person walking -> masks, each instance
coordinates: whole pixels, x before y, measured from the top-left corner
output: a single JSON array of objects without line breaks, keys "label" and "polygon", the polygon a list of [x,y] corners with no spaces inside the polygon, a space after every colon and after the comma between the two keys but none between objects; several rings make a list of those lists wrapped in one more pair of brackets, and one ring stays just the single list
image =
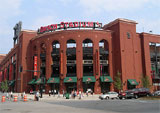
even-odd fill
[{"label": "person walking", "polygon": [[11,90],[10,96],[11,100],[13,98],[13,94]]},{"label": "person walking", "polygon": [[39,91],[37,91],[36,94],[36,100],[39,101]]},{"label": "person walking", "polygon": [[9,101],[9,95],[7,91],[6,96],[6,97]]},{"label": "person walking", "polygon": [[56,92],[56,90],[54,89],[53,95],[55,98]]},{"label": "person walking", "polygon": [[58,98],[60,98],[60,92],[58,90]]},{"label": "person walking", "polygon": [[80,90],[79,93],[79,99],[81,99],[82,95]]},{"label": "person walking", "polygon": [[25,95],[26,95],[24,91],[23,94],[23,99]]},{"label": "person walking", "polygon": [[63,92],[63,97],[65,97],[65,91],[63,89],[62,94]]},{"label": "person walking", "polygon": [[87,98],[88,96],[88,89],[86,92]]},{"label": "person walking", "polygon": [[51,94],[51,90],[49,90],[49,97]]}]

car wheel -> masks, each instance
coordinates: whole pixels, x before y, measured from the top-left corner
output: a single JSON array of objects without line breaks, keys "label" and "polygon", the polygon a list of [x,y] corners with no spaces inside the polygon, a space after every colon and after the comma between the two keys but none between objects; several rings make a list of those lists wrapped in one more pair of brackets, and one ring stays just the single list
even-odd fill
[{"label": "car wheel", "polygon": [[145,95],[148,97],[149,97],[149,94]]},{"label": "car wheel", "polygon": [[104,98],[107,100],[110,98],[108,97]]},{"label": "car wheel", "polygon": [[138,95],[135,95],[135,99],[139,98],[138,97]]}]

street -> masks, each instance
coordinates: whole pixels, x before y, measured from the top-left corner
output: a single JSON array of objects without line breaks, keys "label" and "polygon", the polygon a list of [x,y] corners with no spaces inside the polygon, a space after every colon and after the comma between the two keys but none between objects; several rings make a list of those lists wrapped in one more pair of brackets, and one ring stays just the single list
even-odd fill
[{"label": "street", "polygon": [[44,100],[38,101],[28,100],[28,102],[19,101],[17,102],[7,101],[2,103],[1,101],[0,106],[0,113],[83,113],[81,112],[88,113],[159,113],[160,111],[160,101],[156,100],[153,101],[149,100],[130,99],[126,100],[97,100],[78,100],[70,99],[56,100],[50,99],[52,100],[46,99],[42,99]]}]

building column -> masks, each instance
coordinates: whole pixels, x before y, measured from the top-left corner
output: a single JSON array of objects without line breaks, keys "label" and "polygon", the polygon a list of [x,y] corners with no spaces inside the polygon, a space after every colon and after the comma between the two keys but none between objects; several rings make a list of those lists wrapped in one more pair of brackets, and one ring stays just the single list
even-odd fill
[{"label": "building column", "polygon": [[92,43],[94,43],[93,46],[94,44],[93,51],[93,64],[94,62],[93,67],[94,71],[93,69],[94,75],[96,80],[94,88],[94,93],[96,94],[100,94],[101,92],[101,87],[99,77],[100,79],[100,69],[99,71],[100,66],[99,63],[100,65],[99,56],[99,42],[97,41]]},{"label": "building column", "polygon": [[[110,76],[114,82],[113,73],[113,59],[111,58],[113,58],[112,45],[112,41],[111,37],[108,41],[109,47],[109,62],[108,60],[109,66],[109,72]],[[114,91],[114,83],[110,83],[111,85],[110,86],[110,90],[113,91]]]},{"label": "building column", "polygon": [[82,91],[83,93],[83,80],[82,82],[83,78],[83,55],[82,42],[77,42],[76,45],[76,67],[77,81],[77,89],[78,91]]},{"label": "building column", "polygon": [[45,92],[48,93],[50,88],[50,86],[51,85],[47,84],[47,80],[51,77],[51,70],[52,60],[51,55],[52,47],[52,43],[51,45],[48,41],[48,45],[45,46],[47,46],[46,49],[46,76],[45,74],[46,78],[46,83],[45,84],[46,88],[45,86]]},{"label": "building column", "polygon": [[66,76],[66,60],[67,62],[66,55],[66,43],[65,42],[61,42],[60,45],[60,93],[62,93],[64,89],[65,92],[66,88],[64,83],[64,79]]}]

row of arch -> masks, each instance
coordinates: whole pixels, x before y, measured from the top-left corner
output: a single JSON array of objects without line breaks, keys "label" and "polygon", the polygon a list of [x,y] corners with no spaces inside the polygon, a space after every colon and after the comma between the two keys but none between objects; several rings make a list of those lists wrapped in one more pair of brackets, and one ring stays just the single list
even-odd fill
[{"label": "row of arch", "polygon": [[[93,60],[93,44],[92,40],[91,40],[87,38],[87,39],[84,40],[82,44],[83,52],[83,60],[88,60],[88,62],[94,62],[90,60]],[[66,52],[67,55],[68,51],[69,51],[70,56],[68,54],[67,57],[67,61],[72,60],[75,60],[76,62],[76,41],[72,39],[68,39],[70,40],[67,40],[66,47],[67,45]],[[58,40],[54,40],[52,43],[52,53],[59,55],[54,58],[53,57],[52,55],[52,61],[54,62],[58,62],[59,64],[60,60],[60,48],[61,46]],[[99,51],[101,51],[101,49],[105,51],[109,51],[109,46],[107,40],[103,39],[99,41]],[[45,54],[46,52],[46,47],[45,43],[41,43],[40,46],[40,54]],[[93,63],[90,67],[86,68],[83,67],[83,73],[84,73],[89,70],[90,70],[93,76]],[[109,60],[109,57],[104,57],[100,56],[100,60]],[[73,67],[69,66],[71,67],[68,66],[67,69],[67,73],[69,72],[75,72],[76,74],[76,71],[70,71],[69,70],[68,68],[73,68]],[[34,51],[37,51],[37,49],[35,45],[34,47]],[[54,69],[59,71],[60,69],[60,67],[57,67],[57,69]],[[45,60],[41,60],[40,58],[41,62],[45,63]],[[90,54],[90,56],[86,56],[86,57],[84,56],[88,54]],[[107,69],[105,68],[108,72],[109,71],[108,66]],[[71,56],[75,58],[74,59],[69,57]],[[54,73],[53,69],[52,67],[52,73]],[[74,67],[74,69],[75,70],[76,70],[76,67]],[[45,69],[43,69],[44,71],[45,74]]]},{"label": "row of arch", "polygon": [[[82,47],[93,47],[93,41],[90,39],[85,39],[82,44]],[[76,48],[76,41],[72,39],[68,39],[70,40],[67,40],[67,48]],[[99,46],[105,47],[106,50],[109,50],[109,48],[107,40],[103,39],[99,41]],[[55,49],[56,48],[60,48],[60,44],[58,40],[54,40],[52,44],[52,48]],[[41,51],[42,53],[46,51],[46,47],[45,43],[41,43],[40,45]],[[35,45],[34,47],[34,51],[37,51],[37,47]]]}]

